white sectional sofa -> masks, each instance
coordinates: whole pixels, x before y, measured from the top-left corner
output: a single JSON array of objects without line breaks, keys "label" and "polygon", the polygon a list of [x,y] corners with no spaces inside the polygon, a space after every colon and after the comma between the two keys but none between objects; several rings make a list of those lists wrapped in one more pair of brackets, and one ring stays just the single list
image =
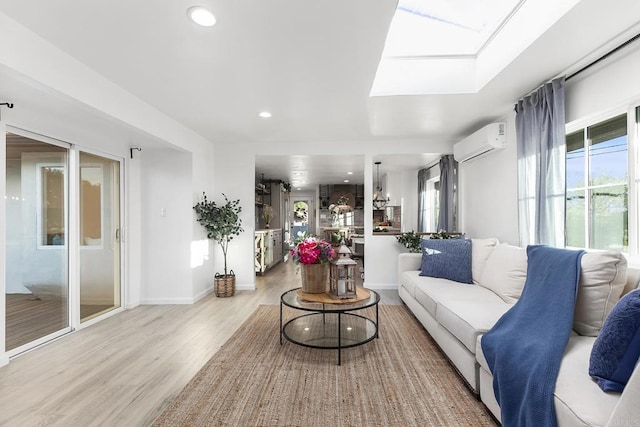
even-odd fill
[{"label": "white sectional sofa", "polygon": [[[472,239],[472,274],[474,284],[465,284],[439,278],[420,276],[422,254],[410,253],[399,254],[398,263],[398,284],[400,297],[437,343],[473,391],[477,393],[483,402],[496,418],[500,421],[500,410],[493,393],[493,379],[480,345],[481,338],[518,299],[526,279],[526,249],[497,243],[497,239]],[[613,252],[588,252],[583,258],[573,332],[563,358],[554,396],[558,426],[617,426],[640,425],[640,364],[635,370],[623,393],[604,393],[588,375],[591,349],[604,320],[621,295],[637,287],[640,279],[640,270],[627,267],[625,257]]]}]

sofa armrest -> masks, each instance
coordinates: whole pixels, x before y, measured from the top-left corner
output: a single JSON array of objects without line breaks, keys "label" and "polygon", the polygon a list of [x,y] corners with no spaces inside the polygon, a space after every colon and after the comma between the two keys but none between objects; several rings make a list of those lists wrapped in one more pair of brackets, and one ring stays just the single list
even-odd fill
[{"label": "sofa armrest", "polygon": [[626,426],[631,426],[640,425],[640,414],[638,410],[638,403],[640,400],[640,362],[636,367],[624,389],[624,390],[610,418],[607,423],[607,427]]},{"label": "sofa armrest", "polygon": [[421,267],[422,253],[402,253],[398,255],[398,286],[400,286],[402,273],[409,270],[419,270]]}]

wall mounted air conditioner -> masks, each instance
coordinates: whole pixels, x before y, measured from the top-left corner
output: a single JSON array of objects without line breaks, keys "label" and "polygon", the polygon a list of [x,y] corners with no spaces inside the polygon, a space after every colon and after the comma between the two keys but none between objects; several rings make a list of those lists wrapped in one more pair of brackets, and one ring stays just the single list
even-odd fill
[{"label": "wall mounted air conditioner", "polygon": [[501,149],[506,147],[506,125],[504,122],[490,123],[454,145],[453,150],[455,160],[459,162],[466,162],[488,153],[496,149]]}]

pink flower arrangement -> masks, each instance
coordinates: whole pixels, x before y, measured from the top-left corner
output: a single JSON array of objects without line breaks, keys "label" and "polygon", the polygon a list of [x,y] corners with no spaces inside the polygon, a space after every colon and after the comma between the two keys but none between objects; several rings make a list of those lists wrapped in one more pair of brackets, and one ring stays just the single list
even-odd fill
[{"label": "pink flower arrangement", "polygon": [[319,264],[330,261],[335,256],[335,252],[331,244],[325,241],[312,236],[313,237],[306,237],[301,241],[290,251],[294,261],[307,265],[310,264]]}]

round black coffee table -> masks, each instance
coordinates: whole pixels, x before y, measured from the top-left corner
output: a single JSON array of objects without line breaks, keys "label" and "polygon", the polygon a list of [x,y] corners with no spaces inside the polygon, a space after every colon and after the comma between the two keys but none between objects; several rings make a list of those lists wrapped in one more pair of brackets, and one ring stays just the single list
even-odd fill
[{"label": "round black coffee table", "polygon": [[[380,300],[379,294],[372,290],[367,290],[371,293],[368,298],[352,303],[324,303],[310,302],[300,298],[298,291],[301,288],[295,288],[282,294],[280,300],[280,344],[282,345],[283,337],[291,342],[302,346],[321,349],[338,349],[338,365],[341,365],[341,349],[358,346],[366,343],[378,337],[379,325],[378,304]],[[308,312],[292,319],[283,324],[283,310],[284,306],[301,311]],[[365,309],[371,307],[375,307],[375,320],[353,312]]]}]

